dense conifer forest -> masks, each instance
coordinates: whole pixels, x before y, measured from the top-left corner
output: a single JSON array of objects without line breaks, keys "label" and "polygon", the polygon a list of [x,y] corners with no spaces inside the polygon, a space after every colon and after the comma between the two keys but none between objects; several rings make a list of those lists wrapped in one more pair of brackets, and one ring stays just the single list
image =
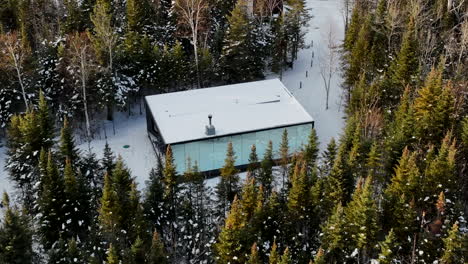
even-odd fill
[{"label": "dense conifer forest", "polygon": [[106,144],[103,158],[97,158],[95,152],[78,149],[77,141],[91,142],[102,119],[113,120],[115,111],[136,111],[144,95],[192,89],[261,79],[270,71],[280,74],[294,63],[304,43],[305,27],[311,19],[304,0],[258,0],[251,6],[247,0],[38,0],[0,0],[0,134],[7,150],[6,172],[15,185],[17,200],[4,193],[0,210],[0,263],[105,263],[109,264],[220,263],[281,264],[304,263],[468,263],[468,232],[466,218],[468,199],[468,2],[461,0],[343,0],[346,35],[340,46],[343,97],[346,104],[345,127],[341,137],[328,142],[325,151],[319,151],[319,139],[314,128],[301,152],[291,154],[286,129],[280,143],[280,159],[275,159],[271,141],[264,156],[259,157],[253,144],[245,181],[240,178],[233,145],[229,142],[219,182],[214,191],[207,186],[196,162],[188,161],[187,172],[178,175],[171,147],[159,158],[144,187],[138,186],[124,160]]}]

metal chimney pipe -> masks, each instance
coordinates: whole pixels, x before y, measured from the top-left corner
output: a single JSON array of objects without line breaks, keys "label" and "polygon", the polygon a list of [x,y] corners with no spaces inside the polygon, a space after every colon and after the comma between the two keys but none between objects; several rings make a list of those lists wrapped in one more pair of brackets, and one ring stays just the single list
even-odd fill
[{"label": "metal chimney pipe", "polygon": [[212,115],[210,114],[208,115],[209,121],[209,126],[213,125],[212,124]]}]

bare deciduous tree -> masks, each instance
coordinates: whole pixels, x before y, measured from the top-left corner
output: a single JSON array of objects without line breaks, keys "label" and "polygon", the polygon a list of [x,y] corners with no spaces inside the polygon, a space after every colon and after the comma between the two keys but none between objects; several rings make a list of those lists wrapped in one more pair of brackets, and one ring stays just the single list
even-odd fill
[{"label": "bare deciduous tree", "polygon": [[401,12],[398,5],[397,6],[397,1],[392,1],[388,3],[388,7],[387,16],[385,18],[386,24],[388,28],[388,42],[387,44],[389,48],[390,50],[391,48],[392,39],[396,32],[398,28],[400,28],[402,24],[403,18],[402,20]]},{"label": "bare deciduous tree", "polygon": [[329,105],[329,96],[331,85],[331,79],[336,73],[338,69],[338,55],[337,46],[338,48],[336,37],[336,26],[331,20],[328,24],[329,27],[326,33],[325,39],[326,41],[325,46],[322,50],[319,56],[319,68],[320,74],[323,80],[326,93],[326,108],[328,111]]},{"label": "bare deciduous tree", "polygon": [[88,111],[87,94],[87,83],[95,65],[94,64],[94,52],[91,44],[87,34],[85,33],[76,33],[75,35],[71,35],[68,40],[69,51],[70,55],[70,66],[73,68],[70,72],[76,76],[79,80],[81,84],[81,94],[83,102],[86,126],[86,132],[88,143],[89,144],[91,137],[90,120]]},{"label": "bare deciduous tree", "polygon": [[20,38],[18,38],[17,32],[5,33],[7,34],[0,35],[0,45],[1,49],[0,60],[0,65],[11,69],[15,71],[17,80],[19,85],[21,89],[22,95],[26,109],[29,109],[29,105],[27,96],[26,92],[25,81],[25,71],[24,66],[26,58],[30,55],[30,48],[22,45]]},{"label": "bare deciduous tree", "polygon": [[201,87],[200,77],[199,70],[198,45],[198,36],[204,22],[206,18],[205,16],[208,9],[208,0],[176,0],[175,3],[176,9],[178,13],[181,20],[181,24],[189,29],[191,34],[192,39],[192,43],[194,50],[194,55],[196,67],[198,87]]},{"label": "bare deciduous tree", "polygon": [[280,4],[283,2],[280,0],[257,0],[255,3],[255,7],[254,5],[256,15],[259,17],[260,21],[264,21],[262,20],[267,16],[271,25],[273,15],[276,9],[280,7]]},{"label": "bare deciduous tree", "polygon": [[466,48],[468,45],[468,20],[466,20],[462,23],[461,28],[460,47],[460,51],[458,60],[458,64],[461,64],[462,58]]},{"label": "bare deciduous tree", "polygon": [[349,15],[353,7],[353,5],[352,0],[342,0],[341,4],[342,4],[341,8],[342,17],[344,22],[345,30],[348,26],[349,22]]}]

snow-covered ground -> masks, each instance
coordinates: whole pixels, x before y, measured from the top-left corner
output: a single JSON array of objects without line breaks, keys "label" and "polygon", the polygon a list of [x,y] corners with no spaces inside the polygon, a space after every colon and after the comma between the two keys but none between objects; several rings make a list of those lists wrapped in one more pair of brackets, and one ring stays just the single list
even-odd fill
[{"label": "snow-covered ground", "polygon": [[[5,168],[6,148],[5,146],[1,147],[0,148],[0,194],[4,194],[2,193],[6,191],[6,192],[10,193],[13,191],[13,187],[11,182],[7,179],[7,172],[3,169]],[[0,144],[1,146],[1,142]]]},{"label": "snow-covered ground", "polygon": [[[299,51],[298,58],[294,63],[294,69],[288,71],[284,73],[282,81],[315,120],[315,127],[317,131],[321,145],[321,149],[324,149],[331,138],[333,137],[337,138],[343,127],[344,122],[343,115],[344,108],[341,102],[342,89],[340,88],[341,80],[340,73],[337,72],[331,82],[329,105],[329,109],[325,111],[326,92],[324,87],[324,83],[320,75],[319,65],[318,61],[327,45],[327,35],[331,24],[338,43],[341,43],[344,35],[344,26],[340,10],[341,0],[307,0],[307,7],[311,9],[310,13],[313,17],[310,22],[305,42],[310,47]],[[311,68],[312,53],[314,53],[313,65]],[[306,77],[306,71],[308,71],[308,77]],[[302,81],[302,89],[299,88]]]},{"label": "snow-covered ground", "polygon": [[[298,59],[294,64],[294,68],[284,72],[282,81],[315,120],[315,126],[323,149],[332,137],[338,138],[343,126],[343,108],[340,104],[341,100],[341,90],[339,86],[341,80],[338,72],[332,80],[329,103],[329,109],[325,111],[325,99],[326,95],[323,81],[320,75],[318,64],[318,59],[327,42],[326,34],[332,22],[338,42],[342,40],[344,29],[340,8],[340,0],[307,0],[307,7],[311,9],[312,20],[310,22],[308,32],[306,36],[306,43],[309,47],[300,51],[298,55]],[[114,152],[122,157],[139,184],[140,188],[144,187],[144,183],[148,178],[149,172],[156,164],[155,154],[147,136],[145,116],[137,114],[128,118],[126,113],[121,113],[116,116],[115,127],[115,136],[111,124],[107,125],[108,142]],[[4,170],[5,152],[5,147],[0,147],[0,191],[12,192],[13,188],[7,179],[7,174]],[[93,140],[91,145],[92,151],[96,153],[98,158],[101,158],[106,140],[102,139]],[[208,181],[207,185],[214,186],[219,179],[214,178]],[[85,152],[88,148],[87,143],[79,146]],[[277,75],[269,75],[267,79],[277,78]],[[312,52],[314,56],[313,66],[311,68]],[[124,145],[129,145],[129,148],[124,148]],[[302,81],[302,88],[298,87]],[[308,77],[305,76],[308,70]]]}]

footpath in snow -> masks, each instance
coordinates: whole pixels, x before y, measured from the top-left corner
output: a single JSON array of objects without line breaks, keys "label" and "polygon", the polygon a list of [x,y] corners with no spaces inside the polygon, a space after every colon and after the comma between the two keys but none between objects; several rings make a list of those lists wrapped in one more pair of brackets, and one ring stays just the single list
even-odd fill
[{"label": "footpath in snow", "polygon": [[[341,103],[341,97],[342,91],[339,85],[341,83],[340,74],[336,73],[331,82],[329,109],[325,111],[325,103],[326,93],[320,73],[318,60],[327,43],[326,35],[332,23],[338,43],[342,41],[344,29],[339,0],[322,1],[318,0],[308,0],[307,5],[312,16],[305,42],[309,47],[299,51],[298,58],[294,64],[294,68],[288,70],[283,73],[282,81],[315,120],[315,124],[322,150],[332,137],[338,138],[344,124],[343,115],[343,107]],[[140,188],[143,188],[151,169],[156,166],[156,158],[151,144],[147,136],[145,116],[137,113],[129,118],[126,113],[120,113],[116,115],[115,128],[115,136],[111,124],[107,125],[107,140],[114,153],[121,156],[131,171],[132,176],[136,178]],[[6,147],[0,147],[0,191],[12,192],[13,188],[7,177],[7,173],[4,169]],[[101,158],[106,140],[102,139],[92,140],[91,147],[92,151],[96,153],[97,158]],[[217,184],[218,178],[208,180],[207,184],[213,186]],[[88,144],[83,144],[78,147],[84,152],[88,149]],[[278,75],[271,74],[266,79],[278,78]],[[314,62],[311,68],[312,53],[314,53]],[[300,82],[302,82],[302,88],[300,88]],[[123,148],[126,144],[129,148]],[[306,78],[306,71],[309,72]]]}]

